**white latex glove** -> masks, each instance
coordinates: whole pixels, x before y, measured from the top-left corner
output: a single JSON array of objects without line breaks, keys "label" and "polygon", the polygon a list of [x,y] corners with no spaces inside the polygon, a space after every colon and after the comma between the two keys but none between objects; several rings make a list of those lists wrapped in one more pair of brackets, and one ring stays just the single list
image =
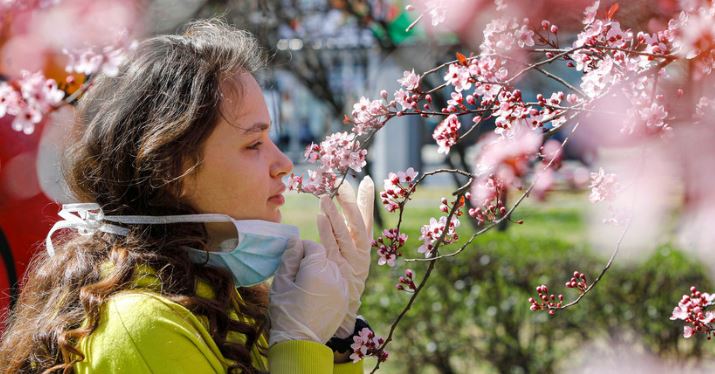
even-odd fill
[{"label": "white latex glove", "polygon": [[[324,232],[319,229],[321,240],[326,247],[335,245],[336,249],[332,248],[328,251],[338,250],[347,261],[348,269],[351,275],[348,279],[349,301],[348,312],[334,335],[340,338],[346,338],[353,334],[358,311],[361,304],[361,298],[369,272],[371,260],[371,246],[373,230],[374,184],[370,176],[365,176],[358,187],[357,199],[352,187],[347,183],[343,183],[338,191],[337,199],[342,208],[345,219],[341,216],[333,202],[327,197],[321,198],[321,208],[330,221],[330,228],[323,228]],[[336,242],[328,241],[322,238],[332,236],[328,229],[332,229]]]},{"label": "white latex glove", "polygon": [[[331,338],[343,319],[347,310],[349,298],[346,276],[335,261],[340,254],[333,245],[329,251],[323,245],[303,239],[302,244],[289,249],[283,254],[282,262],[275,275],[270,293],[269,316],[271,323],[269,346],[285,340],[306,340],[325,343]],[[329,226],[327,218],[319,214],[317,226]],[[333,249],[337,253],[328,253]]]}]

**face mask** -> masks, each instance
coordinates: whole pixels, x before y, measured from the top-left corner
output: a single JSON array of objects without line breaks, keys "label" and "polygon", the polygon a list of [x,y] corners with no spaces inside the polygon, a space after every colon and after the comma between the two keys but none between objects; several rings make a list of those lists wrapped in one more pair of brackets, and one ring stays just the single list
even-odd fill
[{"label": "face mask", "polygon": [[227,241],[222,244],[226,251],[209,252],[186,247],[192,261],[222,268],[231,272],[237,286],[245,287],[259,284],[274,275],[280,264],[283,253],[289,248],[300,244],[299,229],[295,226],[260,220],[236,220],[224,214],[205,214],[162,216],[105,216],[98,204],[90,203],[82,204],[65,204],[59,214],[64,220],[57,222],[50,231],[46,239],[46,248],[50,256],[55,255],[51,237],[55,231],[66,228],[76,229],[81,235],[92,235],[97,231],[126,236],[129,229],[107,223],[114,222],[129,224],[157,224],[219,222],[233,222],[238,232],[238,244],[225,249]]}]

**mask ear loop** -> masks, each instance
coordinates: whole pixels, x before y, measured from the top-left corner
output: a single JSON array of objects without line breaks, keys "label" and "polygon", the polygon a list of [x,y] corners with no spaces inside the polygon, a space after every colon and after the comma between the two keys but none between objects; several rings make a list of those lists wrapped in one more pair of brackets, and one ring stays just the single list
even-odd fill
[{"label": "mask ear loop", "polygon": [[52,241],[52,236],[57,230],[68,228],[77,230],[80,235],[87,236],[93,235],[98,231],[123,236],[128,235],[129,229],[108,223],[107,222],[130,224],[147,224],[151,225],[160,224],[183,223],[226,222],[234,221],[230,216],[222,214],[198,214],[163,216],[120,215],[114,216],[105,216],[100,206],[95,203],[77,203],[73,204],[63,204],[62,209],[58,214],[63,220],[56,222],[50,230],[46,238],[46,250],[49,256],[54,256],[55,250]]}]

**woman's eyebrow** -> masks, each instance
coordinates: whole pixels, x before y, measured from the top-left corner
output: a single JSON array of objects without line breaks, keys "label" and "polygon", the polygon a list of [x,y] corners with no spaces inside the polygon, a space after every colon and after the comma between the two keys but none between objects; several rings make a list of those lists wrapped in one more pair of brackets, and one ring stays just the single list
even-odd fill
[{"label": "woman's eyebrow", "polygon": [[240,129],[244,130],[244,134],[259,132],[261,132],[267,130],[270,126],[269,124],[261,122],[257,123],[255,123],[255,124],[248,128],[242,128]]}]

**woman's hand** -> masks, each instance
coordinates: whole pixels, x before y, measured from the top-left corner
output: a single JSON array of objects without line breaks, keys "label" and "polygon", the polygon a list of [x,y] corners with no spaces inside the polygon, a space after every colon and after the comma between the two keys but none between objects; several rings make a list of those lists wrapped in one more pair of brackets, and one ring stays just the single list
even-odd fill
[{"label": "woman's hand", "polygon": [[345,273],[352,274],[347,280],[349,293],[349,304],[347,313],[334,336],[345,338],[353,334],[358,311],[361,304],[361,298],[369,272],[371,260],[371,251],[373,224],[374,186],[372,179],[367,175],[359,184],[357,199],[352,187],[347,183],[343,183],[338,191],[337,199],[342,208],[345,219],[341,216],[333,202],[327,197],[322,197],[320,204],[322,210],[327,217],[329,225],[318,225],[321,242],[327,247],[333,247],[328,251],[340,253],[345,261],[336,261]]},{"label": "woman's hand", "polygon": [[[275,275],[270,293],[269,316],[271,323],[269,346],[285,340],[306,340],[325,343],[330,339],[341,324],[347,312],[349,300],[348,279],[352,274],[347,273],[346,262],[335,246],[327,247],[311,241],[302,240],[300,245],[290,248],[284,253],[281,264]],[[318,215],[318,227],[328,225],[326,216]],[[340,266],[336,261],[342,262]]]}]

